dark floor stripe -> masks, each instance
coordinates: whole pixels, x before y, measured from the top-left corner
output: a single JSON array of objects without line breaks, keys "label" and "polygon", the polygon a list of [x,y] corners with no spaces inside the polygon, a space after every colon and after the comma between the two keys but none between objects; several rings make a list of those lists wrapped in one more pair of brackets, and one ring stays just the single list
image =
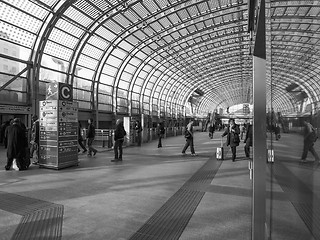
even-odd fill
[{"label": "dark floor stripe", "polygon": [[56,204],[40,200],[22,196],[15,194],[10,193],[0,192],[0,209],[9,212],[23,216],[11,239],[14,240],[60,240],[62,236],[62,232],[63,216],[64,209],[63,205]]},{"label": "dark floor stripe", "polygon": [[20,215],[23,215],[28,214],[41,209],[48,207],[49,207],[54,204],[52,203],[40,200],[11,193],[1,192],[0,193],[0,209],[9,212]]},{"label": "dark floor stripe", "polygon": [[217,162],[216,160],[210,159],[170,198],[168,200],[154,215],[150,217],[144,225],[135,233],[128,240],[174,240],[179,238],[184,230],[205,193],[206,192],[196,190],[198,186],[209,185],[220,167],[222,162]]},{"label": "dark floor stripe", "polygon": [[299,215],[306,225],[313,236],[314,236],[315,240],[320,240],[320,200],[317,195],[313,193],[312,189],[291,172],[284,164],[278,162],[273,166],[273,171],[278,183],[279,183],[282,188],[284,192],[288,193],[291,202]]}]

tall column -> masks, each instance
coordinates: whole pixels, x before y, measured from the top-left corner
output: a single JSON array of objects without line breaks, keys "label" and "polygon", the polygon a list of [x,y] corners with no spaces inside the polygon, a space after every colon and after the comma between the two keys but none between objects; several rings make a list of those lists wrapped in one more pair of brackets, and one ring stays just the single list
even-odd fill
[{"label": "tall column", "polygon": [[260,11],[258,17],[257,29],[255,38],[255,42],[253,56],[253,112],[254,116],[253,125],[253,186],[252,225],[252,240],[260,240],[265,239],[266,233],[265,234],[266,220],[266,163],[267,155],[266,132],[266,47],[265,24],[265,0],[261,0],[260,5]]},{"label": "tall column", "polygon": [[59,169],[75,165],[78,165],[78,148],[77,144],[78,136],[78,109],[77,102],[73,102],[73,93],[71,85],[63,83],[47,83],[46,100],[40,102],[39,112],[40,126],[40,137],[39,164],[41,167]]}]

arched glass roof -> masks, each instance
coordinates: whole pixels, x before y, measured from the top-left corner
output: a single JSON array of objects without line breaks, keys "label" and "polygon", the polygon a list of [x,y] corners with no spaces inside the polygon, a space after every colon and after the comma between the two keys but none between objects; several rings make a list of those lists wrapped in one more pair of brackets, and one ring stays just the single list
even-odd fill
[{"label": "arched glass roof", "polygon": [[[0,55],[0,60],[9,62],[7,69],[1,69],[1,85],[6,84],[12,76],[20,75],[15,81],[5,86],[4,90],[18,92],[18,102],[30,102],[34,95],[44,96],[44,83],[54,81],[67,82],[75,86],[74,96],[80,103],[80,108],[108,112],[139,114],[143,113],[158,116],[178,116],[184,113],[186,104],[190,101],[198,114],[243,103],[252,103],[252,71],[251,40],[248,31],[248,0],[139,0],[119,1],[97,0],[0,0],[0,41],[4,47]],[[267,1],[268,81],[268,104],[279,110],[286,112],[294,111],[303,96],[312,100],[314,109],[319,108],[319,49],[320,5],[319,1],[308,1],[273,0]],[[288,91],[289,85],[296,86],[293,90]],[[19,78],[24,84],[15,84]]]}]

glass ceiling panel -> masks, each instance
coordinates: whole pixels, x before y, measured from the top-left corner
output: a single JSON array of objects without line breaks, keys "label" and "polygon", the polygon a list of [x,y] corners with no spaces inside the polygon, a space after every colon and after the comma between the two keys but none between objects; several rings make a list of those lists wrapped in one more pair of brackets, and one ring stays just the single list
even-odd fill
[{"label": "glass ceiling panel", "polygon": [[108,29],[104,26],[100,26],[97,30],[96,33],[99,37],[100,36],[105,39],[111,41],[117,37],[117,35]]},{"label": "glass ceiling panel", "polygon": [[135,47],[131,44],[129,43],[131,42],[123,41],[121,43],[120,41],[119,47],[129,52],[130,50],[131,52],[134,48]]},{"label": "glass ceiling panel", "polygon": [[117,34],[120,34],[123,28],[123,27],[116,22],[114,21],[108,21],[107,24],[104,25],[108,26],[108,30],[109,29]]},{"label": "glass ceiling panel", "polygon": [[148,12],[145,8],[141,3],[137,3],[139,4],[135,4],[132,8],[133,9],[138,13],[141,18],[146,18],[148,14]]},{"label": "glass ceiling panel", "polygon": [[87,44],[86,44],[83,50],[83,53],[91,57],[96,60],[99,60],[104,52],[101,50],[91,45]]},{"label": "glass ceiling panel", "polygon": [[6,37],[5,37],[2,35],[0,36],[1,38],[6,38],[6,39],[17,43],[27,47],[30,48],[32,47],[34,42],[37,36],[21,29],[17,29],[17,28],[2,21],[0,21],[0,31],[4,33],[5,33]]},{"label": "glass ceiling panel", "polygon": [[21,28],[31,32],[36,33],[39,29],[42,23],[43,22],[39,20],[14,8],[4,4],[0,2],[0,6],[1,10],[2,13],[0,19],[9,22],[14,25],[21,27]]},{"label": "glass ceiling panel", "polygon": [[64,60],[70,60],[71,55],[73,52],[72,50],[64,47],[63,46],[53,42],[49,40],[48,40],[45,47],[44,52],[48,54]]},{"label": "glass ceiling panel", "polygon": [[108,57],[107,64],[108,64],[113,66],[117,68],[118,66],[119,68],[122,63],[122,60],[118,58],[113,55],[111,55]]},{"label": "glass ceiling panel", "polygon": [[[108,4],[108,1],[102,0],[91,0],[91,3],[92,1],[94,5],[98,7],[101,11],[105,11],[109,9],[109,8],[112,6]],[[109,2],[111,2],[110,0]]]},{"label": "glass ceiling panel", "polygon": [[107,47],[111,44],[105,40],[100,38],[101,37],[95,36],[91,36],[88,41],[88,43],[103,51],[103,50],[107,49]]},{"label": "glass ceiling panel", "polygon": [[102,74],[100,79],[100,83],[102,83],[108,85],[113,86],[114,81],[114,77],[112,77],[108,75]]},{"label": "glass ceiling panel", "polygon": [[84,10],[86,13],[87,14],[91,17],[95,19],[95,18],[99,17],[99,15],[103,12],[99,11],[98,10],[98,9],[94,7],[86,1],[84,0],[79,0],[75,2],[74,6],[75,6],[80,9]]},{"label": "glass ceiling panel", "polygon": [[115,48],[112,52],[112,55],[117,57],[117,58],[122,60],[129,55],[128,54],[128,53],[119,48]]},{"label": "glass ceiling panel", "polygon": [[61,18],[57,21],[56,27],[61,29],[76,37],[80,38],[84,33],[84,31],[80,28],[65,20]]},{"label": "glass ceiling panel", "polygon": [[71,19],[78,23],[79,24],[85,27],[87,27],[92,23],[92,19],[91,19],[87,16],[80,12],[74,8],[72,7],[70,7],[66,10],[65,15],[67,16]]},{"label": "glass ceiling panel", "polygon": [[118,14],[119,15],[114,16],[114,20],[121,26],[125,28],[126,28],[132,23],[122,15]]},{"label": "glass ceiling panel", "polygon": [[81,66],[86,67],[92,70],[93,70],[97,67],[98,61],[93,59],[93,58],[86,56],[82,54],[81,54],[79,58],[78,63]]},{"label": "glass ceiling panel", "polygon": [[[15,6],[20,9],[24,10],[24,11],[29,13],[32,15],[42,19],[48,14],[48,11],[35,4],[30,1],[14,0],[6,0],[6,2]],[[57,1],[55,0],[50,2],[52,3],[52,4]],[[51,6],[53,5],[49,4],[47,5]],[[0,4],[2,4],[1,2]]]},{"label": "glass ceiling panel", "polygon": [[52,31],[52,35],[51,33],[49,39],[54,42],[59,44],[64,45],[69,48],[74,49],[77,43],[78,43],[78,39],[56,28],[55,27]]}]

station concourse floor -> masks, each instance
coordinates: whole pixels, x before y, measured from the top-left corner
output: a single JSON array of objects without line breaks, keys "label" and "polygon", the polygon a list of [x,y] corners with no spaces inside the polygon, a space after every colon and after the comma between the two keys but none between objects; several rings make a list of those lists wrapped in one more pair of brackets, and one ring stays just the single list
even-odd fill
[{"label": "station concourse floor", "polygon": [[[32,164],[28,171],[6,171],[1,166],[0,175],[0,240],[11,239],[30,239],[34,240],[53,239],[75,240],[86,239],[128,240],[159,239],[169,240],[173,239],[188,240],[251,240],[252,182],[249,177],[248,162],[243,150],[244,142],[237,149],[237,162],[232,162],[229,150],[224,161],[216,161],[215,156],[216,147],[220,146],[220,132],[216,132],[213,139],[209,139],[207,132],[195,133],[195,150],[198,156],[191,156],[189,148],[185,157],[181,153],[185,140],[182,136],[163,138],[163,148],[157,148],[157,141],[145,143],[140,147],[136,146],[124,148],[123,162],[113,163],[113,151],[101,148],[95,157],[89,157],[85,154],[79,154],[79,166],[56,170],[41,168]],[[319,229],[320,205],[319,197],[320,183],[319,168],[313,164],[300,165],[297,159],[287,157],[287,151],[297,151],[297,157],[301,148],[301,139],[297,140],[283,134],[281,141],[275,142],[276,162],[267,166],[267,214],[268,218],[266,232],[270,234],[269,239],[282,240],[292,239],[299,240],[319,239]],[[6,152],[1,145],[0,161],[3,167],[6,161]],[[287,149],[282,141],[292,141],[297,147],[293,149]],[[289,176],[289,180],[283,178],[282,174]],[[302,192],[296,188],[309,189]]]}]

